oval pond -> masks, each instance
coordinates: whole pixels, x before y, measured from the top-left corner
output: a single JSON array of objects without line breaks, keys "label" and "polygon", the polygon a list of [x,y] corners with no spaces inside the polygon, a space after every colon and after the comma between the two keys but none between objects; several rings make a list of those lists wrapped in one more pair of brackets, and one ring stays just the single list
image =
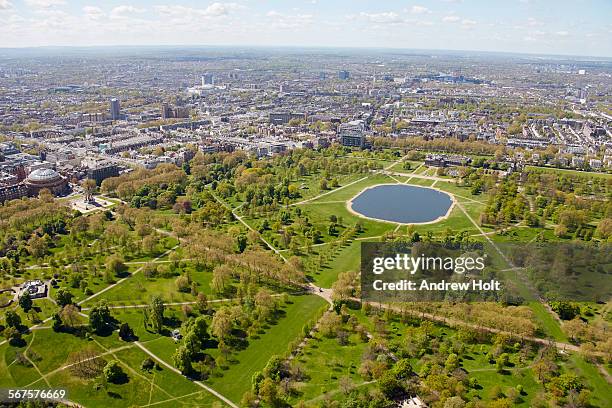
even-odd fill
[{"label": "oval pond", "polygon": [[451,196],[444,192],[430,188],[399,184],[381,184],[366,189],[352,199],[349,206],[353,211],[365,217],[375,219],[404,224],[423,223],[433,222],[442,217],[446,216],[453,204]]}]

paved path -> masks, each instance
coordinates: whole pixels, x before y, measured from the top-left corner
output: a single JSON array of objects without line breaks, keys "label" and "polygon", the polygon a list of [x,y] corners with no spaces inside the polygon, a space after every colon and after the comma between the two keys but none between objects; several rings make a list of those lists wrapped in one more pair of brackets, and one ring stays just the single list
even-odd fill
[{"label": "paved path", "polygon": [[[111,289],[120,284],[134,275],[142,271],[145,265],[143,265],[131,274],[130,274],[125,277],[101,290],[82,300],[76,303],[80,305],[93,299],[103,293]],[[167,255],[176,249],[180,245],[176,245],[169,249],[151,261],[154,262]]]},{"label": "paved path", "polygon": [[305,204],[318,199],[318,198],[323,197],[341,190],[352,185],[362,181],[368,178],[370,176],[368,175],[359,179],[337,188],[318,195],[309,199],[308,199],[298,202],[290,204],[292,206],[300,205]]},{"label": "paved path", "polygon": [[145,347],[139,342],[137,341],[133,343],[147,354],[154,359],[170,370],[188,379],[194,383],[207,391],[233,408],[239,408],[239,406],[234,403],[230,400],[212,388],[206,385],[199,381],[193,380],[189,378],[184,376],[179,370],[160,358]]},{"label": "paved path", "polygon": [[[393,305],[375,302],[369,302],[370,304],[383,309],[389,309],[398,312],[406,312],[418,318],[423,318],[432,321],[443,323],[449,326],[461,326],[498,334],[504,334],[514,338],[519,338],[543,345],[554,345],[559,349],[567,351],[579,352],[580,348],[577,346],[569,343],[559,342],[533,336],[522,336],[508,331],[480,325],[474,323],[466,322],[462,320],[453,319],[442,316],[424,312],[413,311]],[[596,355],[603,355],[603,353],[597,352]]]}]

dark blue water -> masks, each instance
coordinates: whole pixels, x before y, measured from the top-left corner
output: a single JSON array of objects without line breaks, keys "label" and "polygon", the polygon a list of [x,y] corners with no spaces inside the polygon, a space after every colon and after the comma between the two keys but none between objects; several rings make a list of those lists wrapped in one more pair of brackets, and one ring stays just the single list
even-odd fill
[{"label": "dark blue water", "polygon": [[447,213],[452,204],[452,200],[448,194],[429,188],[397,184],[399,185],[381,185],[373,187],[361,193],[352,200],[352,209],[365,216],[400,223],[420,223],[433,221]]}]

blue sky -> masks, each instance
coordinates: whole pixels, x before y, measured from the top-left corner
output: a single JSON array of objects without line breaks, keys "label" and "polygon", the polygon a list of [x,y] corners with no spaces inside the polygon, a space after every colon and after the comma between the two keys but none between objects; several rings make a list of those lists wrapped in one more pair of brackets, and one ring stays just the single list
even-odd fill
[{"label": "blue sky", "polygon": [[612,57],[612,0],[481,0],[379,1],[341,0],[266,1],[251,0],[223,2],[158,0],[154,1],[132,0],[85,1],[77,0],[0,0],[0,47],[63,45],[153,45],[160,44],[326,46],[372,47],[495,51],[602,56]]}]

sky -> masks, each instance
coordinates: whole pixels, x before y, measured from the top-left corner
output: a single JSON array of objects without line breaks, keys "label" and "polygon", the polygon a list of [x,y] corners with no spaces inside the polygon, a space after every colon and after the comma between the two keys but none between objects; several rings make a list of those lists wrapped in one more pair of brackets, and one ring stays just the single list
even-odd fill
[{"label": "sky", "polygon": [[440,0],[418,1],[377,0],[319,0],[277,1],[239,0],[228,2],[214,2],[190,0],[118,0],[95,1],[81,0],[0,0],[0,47],[63,46],[153,45],[310,46],[464,50],[612,57],[612,0]]}]

